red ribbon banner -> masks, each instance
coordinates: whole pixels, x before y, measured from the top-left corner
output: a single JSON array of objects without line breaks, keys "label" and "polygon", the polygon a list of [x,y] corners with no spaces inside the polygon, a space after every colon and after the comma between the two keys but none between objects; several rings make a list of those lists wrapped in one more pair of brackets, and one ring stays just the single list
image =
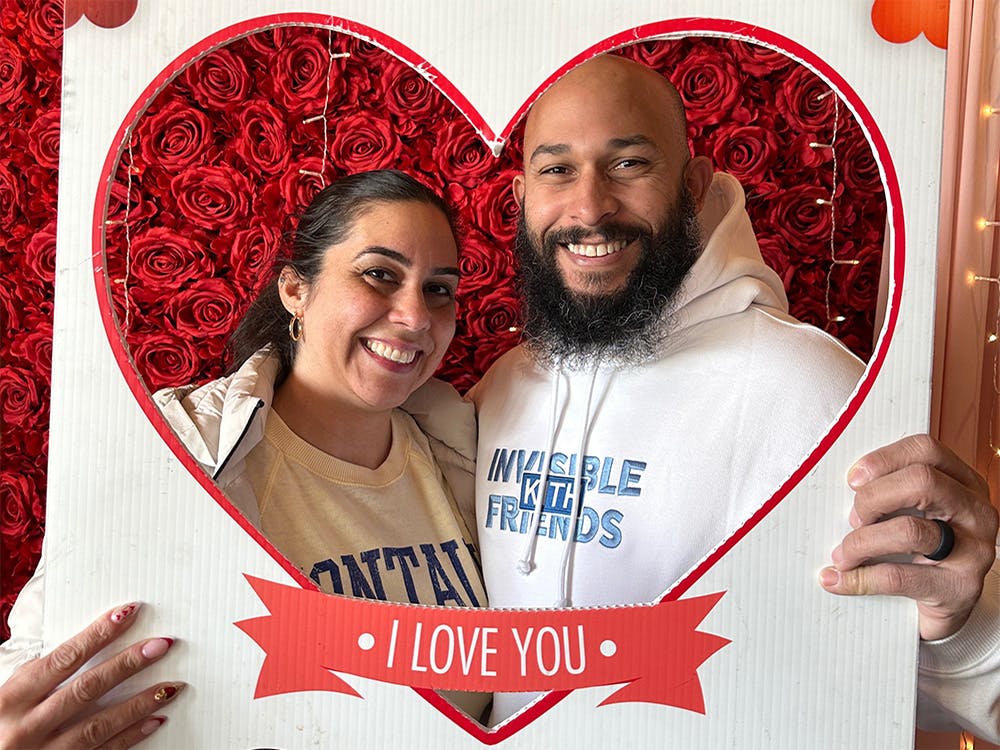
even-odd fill
[{"label": "red ribbon banner", "polygon": [[695,629],[724,593],[644,605],[580,609],[525,610],[467,609],[404,605],[348,598],[245,576],[271,614],[234,623],[262,647],[266,654],[254,697],[310,690],[328,690],[361,697],[334,672],[419,688],[494,692],[563,690],[626,683],[601,704],[639,701],[662,704],[704,713],[704,701],[696,669],[730,640]]}]

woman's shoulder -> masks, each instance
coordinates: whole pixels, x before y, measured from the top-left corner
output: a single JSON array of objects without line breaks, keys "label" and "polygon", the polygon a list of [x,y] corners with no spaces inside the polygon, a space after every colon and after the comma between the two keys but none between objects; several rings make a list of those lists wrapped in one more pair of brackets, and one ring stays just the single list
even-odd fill
[{"label": "woman's shoulder", "polygon": [[453,386],[439,379],[432,378],[414,392],[400,408],[414,419],[421,431],[431,439],[458,453],[469,460],[475,461],[477,440],[475,410],[472,404],[462,399]]}]

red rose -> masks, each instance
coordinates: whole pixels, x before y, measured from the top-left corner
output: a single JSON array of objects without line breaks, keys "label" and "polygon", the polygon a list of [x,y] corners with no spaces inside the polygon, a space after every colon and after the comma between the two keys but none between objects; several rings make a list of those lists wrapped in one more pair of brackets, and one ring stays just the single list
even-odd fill
[{"label": "red rose", "polygon": [[206,114],[180,98],[172,98],[159,107],[156,112],[143,119],[139,139],[139,151],[144,162],[171,172],[179,171],[201,160],[212,140],[212,123]]},{"label": "red rose", "polygon": [[745,74],[755,77],[773,76],[782,78],[785,70],[798,63],[783,53],[768,47],[759,44],[748,42],[740,42],[734,40],[730,46],[734,58],[740,70]]},{"label": "red rose", "polygon": [[219,278],[209,278],[194,282],[190,287],[174,295],[166,304],[168,315],[172,318],[178,334],[189,336],[195,339],[227,336],[234,326],[238,315],[237,308],[243,303],[240,297],[229,283]]},{"label": "red rose", "polygon": [[192,343],[187,339],[168,332],[153,332],[139,337],[129,346],[137,369],[150,391],[154,391],[167,386],[179,386],[192,382],[198,372],[199,362]]},{"label": "red rose", "polygon": [[319,157],[309,157],[292,162],[286,170],[278,179],[270,181],[261,191],[257,203],[259,207],[258,214],[279,221],[281,231],[288,231],[295,223],[295,219],[305,210],[316,194],[327,184],[317,175],[324,173],[330,178],[329,165],[325,165]]},{"label": "red rose", "polygon": [[270,278],[272,266],[280,248],[282,239],[279,231],[269,224],[259,220],[254,220],[249,228],[238,231],[233,237],[229,255],[232,260],[233,280],[247,296],[254,296],[265,282]]},{"label": "red rose", "polygon": [[474,188],[469,197],[474,215],[474,223],[498,246],[505,249],[510,245],[515,234],[520,209],[513,192],[512,181],[518,170],[514,169],[507,169]]},{"label": "red rose", "polygon": [[0,162],[0,230],[10,232],[22,222],[21,208],[22,192],[20,181],[15,173],[8,168],[13,165]]},{"label": "red rose", "polygon": [[23,428],[48,421],[48,407],[40,396],[40,386],[37,373],[21,367],[5,366],[0,368],[0,421],[5,425],[19,425]]},{"label": "red rose", "polygon": [[496,167],[496,159],[481,138],[464,118],[456,118],[447,123],[439,133],[432,154],[441,172],[441,179],[445,182],[454,181],[466,187],[474,187],[492,174]]},{"label": "red rose", "polygon": [[779,150],[778,140],[771,129],[755,126],[742,126],[738,124],[727,124],[719,127],[715,134],[715,145],[712,156],[715,165],[718,170],[730,173],[746,186],[751,185],[765,178],[776,158]]},{"label": "red rose", "polygon": [[412,137],[425,128],[431,126],[440,112],[447,111],[451,106],[431,83],[415,69],[399,61],[394,61],[388,65],[383,73],[386,92],[386,108],[394,120],[398,134],[402,137]]},{"label": "red rose", "polygon": [[513,262],[497,249],[496,244],[478,231],[473,230],[467,233],[463,239],[459,255],[459,268],[461,273],[460,292],[464,299],[477,299],[483,291],[489,291],[501,283],[509,284],[513,273]]},{"label": "red rose", "polygon": [[328,76],[330,69],[330,55],[326,39],[327,32],[312,31],[286,36],[284,44],[272,60],[271,76],[261,84],[271,100],[283,106],[297,116],[305,113],[320,114],[326,96],[328,80],[330,87],[330,102],[338,101],[343,92],[341,76]]},{"label": "red rose", "polygon": [[747,122],[750,116],[739,117],[738,107],[741,103],[741,80],[737,66],[726,50],[704,47],[696,49],[681,59],[670,77],[683,99],[689,123],[695,127],[717,124],[725,119]]},{"label": "red rose", "polygon": [[139,179],[133,178],[130,185],[124,170],[120,170],[110,188],[108,199],[107,217],[106,221],[111,222],[106,229],[107,234],[124,232],[121,224],[127,216],[130,226],[134,226],[136,222],[147,221],[159,211],[153,196],[142,189]]},{"label": "red rose", "polygon": [[51,374],[52,344],[52,326],[50,321],[42,321],[33,329],[13,339],[10,344],[10,353],[24,364],[31,367],[34,372],[47,383]]},{"label": "red rose", "polygon": [[228,229],[241,225],[246,219],[250,211],[251,187],[246,177],[230,166],[214,166],[194,167],[183,172],[172,180],[171,187],[178,206],[185,217],[199,226],[208,229]]},{"label": "red rose", "polygon": [[[34,513],[35,499],[39,493],[36,481],[40,472],[29,470],[16,471],[4,470],[0,475],[0,531],[4,538],[4,546],[19,546],[23,537],[36,526],[41,519]],[[41,478],[42,489],[45,485],[44,473]]]},{"label": "red rose", "polygon": [[[834,109],[838,102],[837,98],[828,85],[805,67],[797,64],[777,92],[775,104],[778,110],[787,120],[792,130],[802,130],[827,134],[822,140],[827,143],[832,133],[834,118]],[[841,107],[841,115],[846,114],[846,108]]]},{"label": "red rose", "polygon": [[227,47],[220,47],[187,67],[182,74],[182,78],[195,100],[204,107],[211,110],[229,110],[241,107],[252,87],[252,81],[242,58],[236,55]]},{"label": "red rose", "polygon": [[253,171],[266,175],[273,175],[282,171],[288,164],[290,157],[287,129],[283,114],[270,103],[262,100],[255,100],[247,105],[239,115],[239,135],[236,140],[235,151]]},{"label": "red rose", "polygon": [[17,107],[21,102],[26,84],[23,55],[19,47],[7,37],[0,37],[0,105],[7,107]]},{"label": "red rose", "polygon": [[130,276],[148,289],[175,290],[180,289],[189,281],[210,275],[214,269],[213,260],[209,257],[201,244],[168,228],[154,227],[132,236]]},{"label": "red rose", "polygon": [[683,42],[688,40],[669,40],[655,39],[635,43],[622,48],[614,53],[626,58],[638,62],[661,72],[668,73],[674,69],[686,50]]},{"label": "red rose", "polygon": [[843,149],[838,148],[838,165],[842,167],[843,180],[847,190],[859,192],[862,196],[877,194],[881,196],[884,191],[879,165],[872,151],[871,147],[859,131],[855,131],[854,137],[849,140]]},{"label": "red rose", "polygon": [[779,235],[785,239],[798,253],[806,257],[815,257],[825,254],[830,236],[831,222],[831,211],[829,206],[817,203],[817,200],[829,200],[830,196],[829,190],[821,186],[803,184],[785,189],[772,201],[769,211],[770,222]]},{"label": "red rose", "polygon": [[331,147],[332,158],[341,168],[350,173],[396,166],[402,149],[402,144],[387,120],[365,114],[356,114],[338,120],[333,124],[334,132]]},{"label": "red rose", "polygon": [[467,329],[466,335],[472,346],[474,361],[474,369],[479,373],[485,372],[496,359],[520,341],[520,305],[518,299],[509,285],[504,285],[474,300],[469,300],[466,317]]},{"label": "red rose", "polygon": [[57,169],[59,156],[60,114],[59,109],[51,109],[40,114],[34,122],[28,132],[28,140],[29,150],[41,167],[53,170]]},{"label": "red rose", "polygon": [[55,226],[54,218],[32,235],[25,248],[24,259],[27,268],[40,280],[46,284],[54,284],[56,243]]}]

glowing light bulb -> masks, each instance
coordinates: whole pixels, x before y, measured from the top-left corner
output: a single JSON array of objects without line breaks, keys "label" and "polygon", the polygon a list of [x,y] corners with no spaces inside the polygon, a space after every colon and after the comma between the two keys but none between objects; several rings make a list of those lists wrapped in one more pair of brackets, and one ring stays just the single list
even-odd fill
[{"label": "glowing light bulb", "polygon": [[987,343],[993,343],[997,341],[998,337],[996,333],[991,333],[988,337],[987,341],[989,342]]},{"label": "glowing light bulb", "polygon": [[982,109],[983,115],[987,117],[1000,113],[1000,109],[997,108],[987,103]]}]

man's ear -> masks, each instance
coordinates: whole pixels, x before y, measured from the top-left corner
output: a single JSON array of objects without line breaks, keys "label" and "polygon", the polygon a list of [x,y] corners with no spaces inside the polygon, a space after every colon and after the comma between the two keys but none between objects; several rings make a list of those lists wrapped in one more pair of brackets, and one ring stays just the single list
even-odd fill
[{"label": "man's ear", "polygon": [[696,212],[700,212],[714,175],[714,170],[710,159],[705,156],[697,156],[689,160],[684,170],[684,181],[694,200]]},{"label": "man's ear", "polygon": [[299,313],[304,309],[308,296],[309,284],[290,266],[285,265],[282,269],[277,280],[279,296],[285,309],[292,315]]},{"label": "man's ear", "polygon": [[512,185],[514,196],[519,205],[523,205],[525,188],[525,182],[523,172],[518,172],[513,178]]}]

